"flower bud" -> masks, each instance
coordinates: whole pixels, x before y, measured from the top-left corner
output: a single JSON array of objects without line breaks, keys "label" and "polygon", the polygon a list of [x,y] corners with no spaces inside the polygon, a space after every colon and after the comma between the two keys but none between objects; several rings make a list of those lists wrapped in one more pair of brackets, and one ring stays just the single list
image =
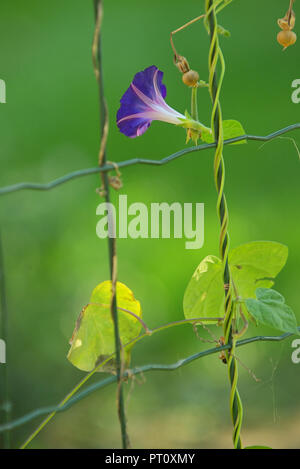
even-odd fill
[{"label": "flower bud", "polygon": [[288,47],[294,44],[295,44],[296,40],[297,40],[297,36],[293,31],[287,30],[283,30],[278,33],[277,38],[278,43],[282,45],[284,48],[284,50]]},{"label": "flower bud", "polygon": [[194,87],[197,86],[199,78],[199,74],[195,71],[193,70],[189,70],[189,71],[183,74],[182,79],[184,84],[190,87]]}]

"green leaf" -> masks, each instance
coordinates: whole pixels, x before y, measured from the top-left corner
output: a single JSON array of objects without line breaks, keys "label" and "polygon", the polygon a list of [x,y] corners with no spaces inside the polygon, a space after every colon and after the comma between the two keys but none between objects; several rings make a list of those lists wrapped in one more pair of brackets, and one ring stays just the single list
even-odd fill
[{"label": "green leaf", "polygon": [[[226,140],[242,136],[246,134],[246,133],[241,123],[235,120],[224,120],[223,123],[223,128],[224,140]],[[201,134],[201,138],[204,142],[209,143],[214,143],[214,138],[212,134],[204,129]],[[242,140],[238,142],[235,142],[235,144],[241,144],[246,143],[246,140]]]},{"label": "green leaf", "polygon": [[[274,279],[286,263],[289,248],[279,243],[268,241],[258,241],[242,245],[230,251],[229,256],[229,263],[231,272],[235,287],[240,298],[255,298],[255,292],[258,287],[271,288],[274,283]],[[224,313],[223,269],[221,260],[214,256],[208,256],[199,265],[193,275],[188,285],[184,295],[183,306],[185,317],[189,319],[201,317],[222,317]]]},{"label": "green leaf", "polygon": [[240,297],[245,298],[255,298],[255,290],[260,287],[269,288],[273,286],[275,278],[282,269],[286,263],[288,255],[288,248],[280,243],[268,241],[258,241],[245,244],[231,250],[229,254],[229,263],[232,276]]},{"label": "green leaf", "polygon": [[290,307],[286,305],[284,297],[279,293],[274,290],[259,288],[256,291],[256,299],[246,299],[245,302],[248,310],[252,316],[256,319],[258,323],[266,325],[284,332],[287,332],[299,334],[297,327],[297,322],[294,313]]},{"label": "green leaf", "polygon": [[[246,133],[242,125],[239,121],[233,120],[226,120],[222,122],[224,123],[223,124],[224,140],[226,140],[242,136],[246,134]],[[247,143],[247,140],[242,140],[238,142],[233,143],[236,144],[243,144]]]},{"label": "green leaf", "polygon": [[206,143],[214,143],[214,137],[211,131],[208,130],[210,129],[202,129],[201,132],[201,140]]},{"label": "green leaf", "polygon": [[[89,303],[80,314],[78,319],[70,342],[71,346],[67,358],[74,366],[84,371],[90,371],[94,369],[96,365],[115,352],[114,326],[111,314],[110,305],[112,295],[111,288],[111,281],[104,281],[93,290]],[[117,296],[119,331],[122,344],[126,344],[139,335],[141,328],[141,324],[134,316],[142,317],[140,302],[135,299],[131,290],[125,285],[120,282],[117,282],[116,292]],[[100,371],[115,371],[115,360],[112,359],[98,370]],[[124,357],[125,365],[128,366],[130,361],[130,349],[126,348],[124,352]],[[125,310],[129,311],[133,314],[123,311]]]},{"label": "green leaf", "polygon": [[[183,306],[185,316],[187,319],[200,318],[211,318],[222,317],[224,314],[224,293],[222,277],[223,269],[221,260],[214,256],[207,256],[199,265],[193,275],[188,285],[184,295]],[[205,323],[210,321],[202,321]]]},{"label": "green leaf", "polygon": [[219,34],[223,36],[228,38],[228,37],[232,36],[231,35],[230,31],[226,30],[225,28],[220,25],[219,24],[217,28],[218,34]]}]

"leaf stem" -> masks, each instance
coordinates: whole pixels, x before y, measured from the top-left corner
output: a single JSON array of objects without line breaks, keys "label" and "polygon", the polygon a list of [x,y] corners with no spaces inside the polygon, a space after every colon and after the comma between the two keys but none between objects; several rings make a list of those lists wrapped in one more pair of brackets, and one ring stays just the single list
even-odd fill
[{"label": "leaf stem", "polygon": [[198,111],[197,92],[198,88],[199,87],[195,86],[193,88],[192,86],[191,101],[191,115],[193,119],[193,120],[198,121]]}]

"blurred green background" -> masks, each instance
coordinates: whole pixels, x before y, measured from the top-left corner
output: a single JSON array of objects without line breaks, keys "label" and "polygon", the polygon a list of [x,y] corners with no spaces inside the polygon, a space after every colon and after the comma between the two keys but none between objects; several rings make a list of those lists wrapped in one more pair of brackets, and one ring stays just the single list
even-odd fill
[{"label": "blurred green background", "polygon": [[[0,220],[4,251],[9,314],[8,371],[14,418],[38,407],[57,403],[84,375],[67,361],[68,343],[78,314],[95,286],[109,277],[107,241],[98,239],[96,234],[99,176],[95,175],[75,180],[49,192],[22,192],[0,197]],[[91,52],[94,19],[92,2],[20,0],[3,4],[0,21],[1,66],[0,76],[7,84],[7,104],[0,105],[1,186],[23,181],[46,182],[74,170],[97,166],[99,143],[98,93],[92,67]],[[182,301],[185,288],[196,266],[208,254],[218,255],[219,226],[216,211],[216,196],[213,178],[213,151],[188,155],[164,167],[136,166],[122,170],[124,186],[119,193],[128,195],[128,202],[195,202],[205,202],[205,246],[199,251],[185,250],[185,240],[118,240],[119,279],[130,287],[141,302],[145,321],[151,327],[183,318]],[[161,158],[185,147],[185,131],[156,121],[145,135],[132,141],[119,133],[114,121],[120,99],[135,73],[153,64],[164,70],[168,104],[182,112],[189,107],[190,95],[173,63],[169,39],[170,32],[203,12],[204,2],[115,0],[105,2],[103,33],[104,82],[110,117],[108,159],[116,162],[135,157]],[[220,23],[232,33],[231,39],[221,39],[227,67],[222,96],[223,116],[240,120],[249,134],[264,135],[299,121],[299,107],[291,102],[292,81],[300,77],[299,60],[300,42],[283,53],[276,41],[278,18],[284,16],[289,0],[236,2],[220,14]],[[254,240],[274,240],[289,245],[289,261],[276,282],[276,288],[284,295],[300,321],[299,269],[300,262],[299,183],[299,157],[291,139],[278,139],[262,147],[254,141],[242,146],[225,147],[226,191],[230,214],[231,246]],[[133,448],[189,448],[232,447],[227,370],[215,354],[172,373],[153,372],[126,385],[128,426]],[[240,366],[240,391],[246,411],[242,435],[245,445],[264,444],[276,447],[300,447],[300,366],[291,362],[291,338],[282,343],[254,344],[238,350],[238,357],[262,380],[257,384],[247,370]],[[79,448],[120,447],[120,435],[115,405],[116,387],[112,386],[96,393],[64,413],[57,415],[32,443],[32,448]],[[209,346],[198,341],[189,325],[155,335],[138,344],[133,352],[132,365],[152,363],[171,363]],[[192,68],[199,71],[201,79],[207,80],[208,36],[200,22],[174,37],[178,51],[187,57]],[[211,108],[207,90],[199,92],[199,119],[208,125]],[[38,424],[38,419],[12,432],[12,446],[18,446]],[[251,327],[247,335],[276,334],[272,329]],[[286,136],[300,142],[299,131]],[[218,337],[222,330],[211,328]],[[93,381],[105,377],[99,373]],[[111,198],[116,202],[118,194],[114,193]]]}]

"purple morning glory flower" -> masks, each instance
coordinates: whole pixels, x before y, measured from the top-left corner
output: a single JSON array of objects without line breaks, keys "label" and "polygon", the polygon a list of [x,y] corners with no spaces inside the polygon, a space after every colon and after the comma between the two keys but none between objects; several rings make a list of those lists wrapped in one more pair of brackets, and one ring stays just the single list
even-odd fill
[{"label": "purple morning glory flower", "polygon": [[165,103],[166,91],[166,87],[162,82],[163,76],[163,72],[153,65],[136,74],[130,86],[120,100],[121,106],[117,113],[117,124],[121,132],[130,138],[134,138],[143,134],[149,127],[153,120],[157,120],[171,123],[177,125],[183,124],[183,121],[186,121],[186,117],[169,106]]}]

